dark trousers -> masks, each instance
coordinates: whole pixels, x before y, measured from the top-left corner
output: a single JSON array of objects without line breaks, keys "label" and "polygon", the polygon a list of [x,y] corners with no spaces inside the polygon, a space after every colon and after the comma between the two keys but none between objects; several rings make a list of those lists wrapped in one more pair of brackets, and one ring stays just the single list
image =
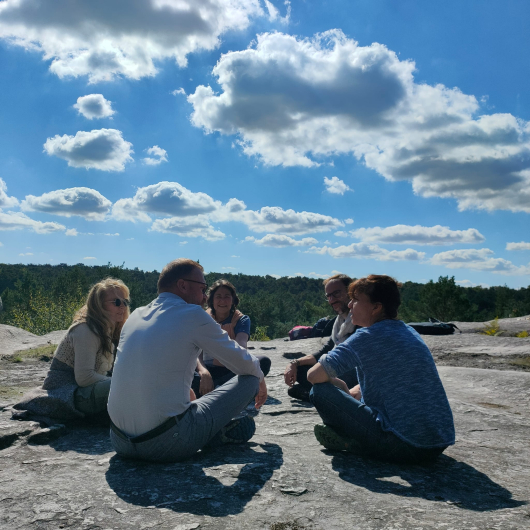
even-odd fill
[{"label": "dark trousers", "polygon": [[387,461],[405,463],[419,463],[433,460],[444,451],[445,447],[433,448],[418,448],[407,443],[391,432],[382,430],[381,422],[377,420],[378,413],[352,397],[330,383],[319,383],[314,385],[310,394],[310,400],[315,406],[325,425],[334,429],[338,434],[356,441],[358,445],[358,453]]},{"label": "dark trousers", "polygon": [[[207,367],[212,377],[215,388],[222,385],[235,376],[236,375],[224,366],[208,365]],[[269,373],[271,366],[271,359],[266,356],[255,356],[259,361],[261,369],[265,377]],[[201,395],[199,391],[200,383],[200,376],[196,371],[192,383],[192,388],[198,399]]]}]

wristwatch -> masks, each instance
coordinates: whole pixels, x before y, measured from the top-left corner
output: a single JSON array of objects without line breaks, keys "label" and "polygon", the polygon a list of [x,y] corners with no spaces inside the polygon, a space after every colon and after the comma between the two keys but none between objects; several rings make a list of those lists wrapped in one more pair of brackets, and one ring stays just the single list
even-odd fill
[{"label": "wristwatch", "polygon": [[299,359],[294,359],[296,360],[292,360],[290,363],[291,366],[296,366],[297,368],[300,364]]}]

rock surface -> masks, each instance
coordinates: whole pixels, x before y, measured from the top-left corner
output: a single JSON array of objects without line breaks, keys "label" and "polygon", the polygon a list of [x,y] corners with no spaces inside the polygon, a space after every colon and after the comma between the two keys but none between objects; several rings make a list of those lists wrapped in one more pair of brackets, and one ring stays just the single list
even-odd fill
[{"label": "rock surface", "polygon": [[322,339],[249,343],[254,353],[270,355],[273,366],[267,379],[270,397],[256,419],[257,431],[252,443],[203,452],[186,463],[159,465],[123,460],[113,453],[105,425],[72,424],[41,428],[37,423],[11,421],[9,405],[15,402],[19,391],[42,381],[49,363],[32,359],[16,364],[0,360],[0,386],[13,389],[2,400],[0,416],[0,528],[167,529],[269,529],[273,530],[330,529],[521,529],[530,527],[530,372],[509,370],[511,358],[530,355],[528,339],[460,334],[443,337],[425,337],[437,361],[465,363],[484,355],[486,369],[440,365],[439,370],[453,410],[458,440],[431,466],[399,466],[323,450],[312,434],[319,417],[312,406],[288,398],[282,375],[288,360],[317,350]]}]

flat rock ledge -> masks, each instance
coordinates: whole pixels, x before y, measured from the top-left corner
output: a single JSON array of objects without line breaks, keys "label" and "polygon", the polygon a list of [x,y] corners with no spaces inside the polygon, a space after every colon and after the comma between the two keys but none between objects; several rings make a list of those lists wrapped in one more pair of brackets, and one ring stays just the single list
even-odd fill
[{"label": "flat rock ledge", "polygon": [[[56,529],[61,528],[104,529],[260,529],[283,530],[320,529],[464,529],[469,530],[530,528],[530,371],[507,369],[511,357],[530,355],[528,339],[491,337],[465,342],[463,333],[448,337],[426,337],[437,358],[464,358],[475,354],[488,356],[487,369],[462,366],[438,366],[456,419],[457,441],[431,466],[407,466],[388,464],[347,454],[326,452],[313,436],[313,426],[321,421],[313,406],[289,399],[282,375],[288,360],[317,350],[322,339],[287,342],[280,340],[249,343],[254,353],[270,355],[273,369],[267,378],[270,396],[256,420],[257,432],[251,443],[204,452],[182,464],[150,464],[117,458],[110,445],[107,426],[74,424],[43,427],[38,423],[11,421],[12,394],[1,399],[0,414],[0,529]],[[0,386],[12,384],[18,389],[40,384],[48,367],[46,361],[15,364],[0,363]],[[466,349],[489,348],[484,354]],[[499,371],[495,359],[505,359]]]}]

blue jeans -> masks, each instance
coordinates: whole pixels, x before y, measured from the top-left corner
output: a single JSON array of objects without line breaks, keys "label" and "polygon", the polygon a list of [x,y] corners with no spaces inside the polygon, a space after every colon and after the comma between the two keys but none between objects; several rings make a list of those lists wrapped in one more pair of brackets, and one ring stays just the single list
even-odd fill
[{"label": "blue jeans", "polygon": [[381,422],[376,421],[377,413],[369,407],[355,399],[330,383],[319,383],[314,385],[310,394],[310,399],[316,408],[322,419],[324,424],[334,429],[338,434],[356,441],[359,445],[359,453],[376,458],[393,462],[416,463],[432,460],[442,453],[446,447],[434,448],[419,448],[405,442],[391,432],[382,430]]},{"label": "blue jeans", "polygon": [[110,433],[111,441],[116,452],[121,456],[159,462],[176,462],[190,457],[207,444],[221,428],[225,426],[232,418],[242,411],[257,394],[259,387],[259,380],[255,376],[248,375],[234,377],[229,381],[206,395],[192,402],[190,406],[180,419],[175,420],[176,424],[168,430],[156,437],[140,443],[134,443],[117,435],[112,429]]}]

